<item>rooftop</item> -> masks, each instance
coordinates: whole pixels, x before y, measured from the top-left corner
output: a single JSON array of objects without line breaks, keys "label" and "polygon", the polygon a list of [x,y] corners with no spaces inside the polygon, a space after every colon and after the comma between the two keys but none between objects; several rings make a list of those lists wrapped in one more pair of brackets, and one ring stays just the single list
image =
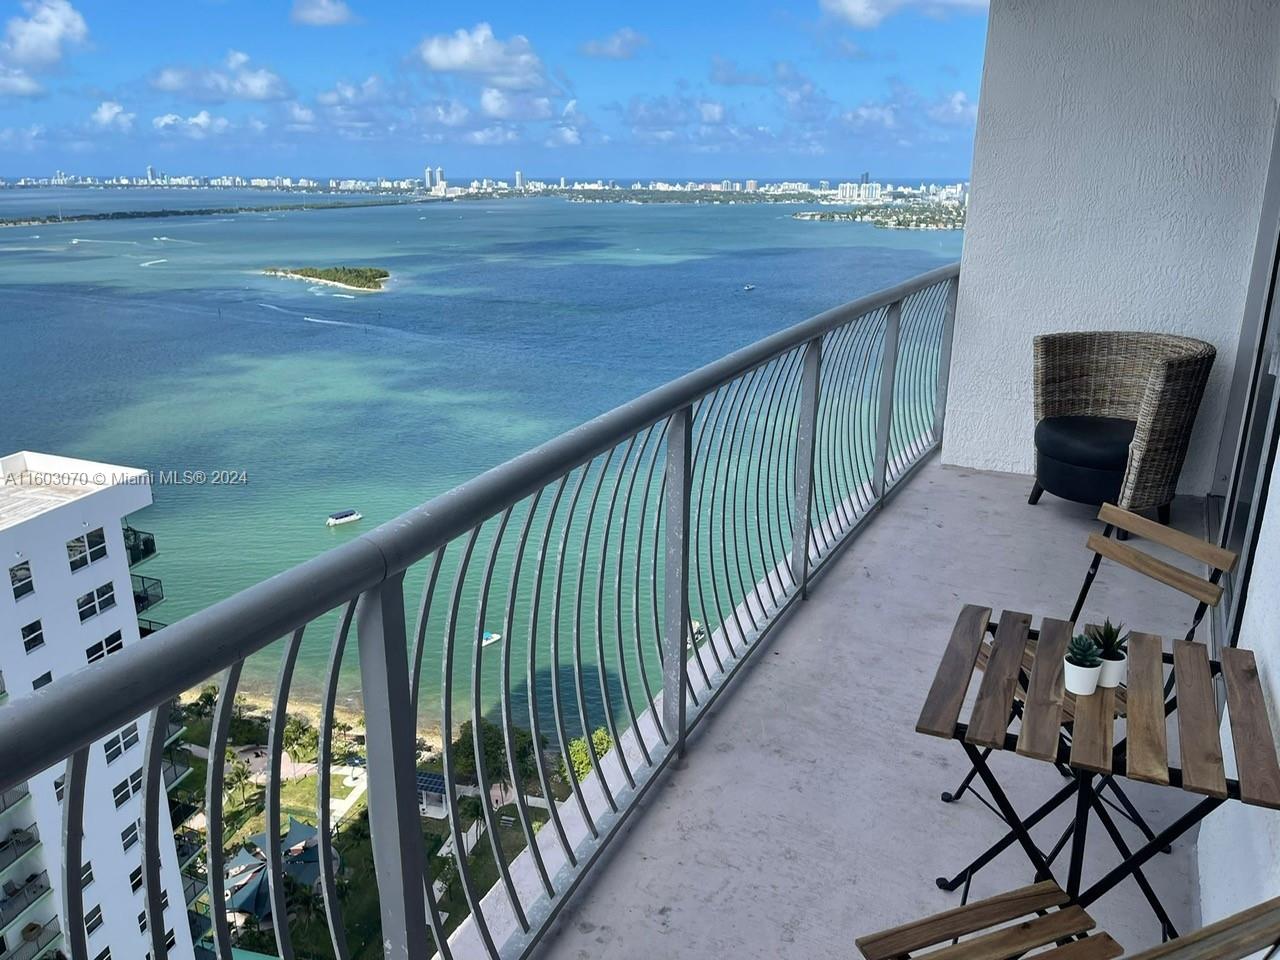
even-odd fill
[{"label": "rooftop", "polygon": [[141,469],[28,451],[19,451],[0,458],[0,530],[8,529],[63,505],[92,495],[115,486],[127,484],[145,484],[147,472]]},{"label": "rooftop", "polygon": [[[916,719],[956,616],[965,601],[1040,615],[1067,617],[1092,555],[1083,546],[1097,510],[1049,498],[1033,508],[1025,503],[1031,479],[940,467],[936,458],[924,467],[826,573],[753,661],[690,738],[688,759],[658,783],[619,841],[565,910],[539,955],[554,960],[664,956],[759,958],[851,956],[855,937],[960,904],[960,892],[941,892],[933,881],[941,874],[954,874],[1002,834],[1002,825],[973,794],[943,805],[939,794],[954,789],[969,768],[960,746],[914,733]],[[1106,616],[1167,637],[1185,634],[1195,602],[1109,562],[1104,565],[1082,616],[1086,623]],[[1132,878],[1089,908],[1099,924],[1130,950],[1159,943],[1160,928]],[[1193,837],[1189,835],[1146,872],[1180,931],[1196,928]],[[1000,753],[990,761],[1015,806],[1024,815],[1065,783],[1048,764]],[[1030,883],[1033,872],[1016,844],[974,879],[972,900]],[[1186,795],[1125,780],[1124,789],[1152,824],[1164,825],[1189,805]],[[1086,883],[1119,861],[1102,834],[1087,847]],[[1072,817],[1068,804],[1033,832],[1046,851]],[[1178,500],[1173,523],[1195,533],[1198,502]],[[1131,844],[1141,836],[1121,819]]]}]

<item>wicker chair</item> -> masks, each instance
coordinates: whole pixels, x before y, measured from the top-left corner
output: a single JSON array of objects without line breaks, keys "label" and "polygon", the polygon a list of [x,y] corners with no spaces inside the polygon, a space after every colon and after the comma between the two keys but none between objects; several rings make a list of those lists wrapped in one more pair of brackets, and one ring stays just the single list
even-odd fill
[{"label": "wicker chair", "polygon": [[1216,352],[1212,345],[1196,339],[1163,334],[1106,331],[1041,335],[1034,339],[1034,389],[1037,457],[1036,482],[1028,501],[1034,505],[1045,490],[1065,499],[1092,504],[1111,502],[1133,512],[1155,508],[1166,523],[1200,402]]}]

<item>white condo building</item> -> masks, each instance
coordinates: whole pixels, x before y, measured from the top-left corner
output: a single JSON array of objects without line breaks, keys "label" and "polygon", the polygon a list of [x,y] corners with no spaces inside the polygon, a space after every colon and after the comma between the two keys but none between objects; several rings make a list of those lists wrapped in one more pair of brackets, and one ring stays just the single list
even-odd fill
[{"label": "white condo building", "polygon": [[[153,502],[145,471],[37,453],[21,452],[0,458],[0,557],[9,574],[0,592],[0,725],[7,704],[32,695],[43,686],[134,644],[159,625],[139,618],[139,612],[163,595],[158,580],[131,573],[131,565],[154,554],[154,538],[123,524],[126,517]],[[93,960],[142,960],[150,955],[151,942],[145,928],[141,829],[143,760],[149,725],[146,716],[91,747],[85,786],[82,880],[88,955]],[[62,769],[51,768],[0,796],[0,959],[37,960],[66,955],[63,885]],[[164,914],[170,958],[188,960],[197,956],[192,935],[204,936],[199,917],[187,911],[204,887],[193,876],[185,885],[167,803],[161,803],[161,872],[167,904]],[[175,748],[182,726],[170,723],[164,768],[166,787],[171,790],[191,769]],[[193,860],[200,847],[184,843],[185,857]]]}]

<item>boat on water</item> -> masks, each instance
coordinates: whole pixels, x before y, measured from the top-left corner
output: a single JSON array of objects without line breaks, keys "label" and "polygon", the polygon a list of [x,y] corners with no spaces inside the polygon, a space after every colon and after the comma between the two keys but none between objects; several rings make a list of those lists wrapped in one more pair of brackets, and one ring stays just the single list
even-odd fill
[{"label": "boat on water", "polygon": [[755,289],[755,285],[750,283],[743,285],[744,292],[748,292]]},{"label": "boat on water", "polygon": [[361,520],[363,515],[358,511],[354,509],[346,509],[330,514],[326,520],[326,525],[332,527]]},{"label": "boat on water", "polygon": [[482,646],[488,646],[500,642],[502,639],[502,634],[493,632],[485,631],[482,636]]}]

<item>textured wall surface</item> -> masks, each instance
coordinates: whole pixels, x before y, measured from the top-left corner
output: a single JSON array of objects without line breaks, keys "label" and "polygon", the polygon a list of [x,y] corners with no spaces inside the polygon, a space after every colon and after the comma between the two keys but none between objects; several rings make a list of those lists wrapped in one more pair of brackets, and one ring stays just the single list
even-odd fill
[{"label": "textured wall surface", "polygon": [[1182,478],[1183,491],[1204,493],[1210,483],[1242,317],[1280,79],[1280,0],[1023,0],[993,0],[972,172],[972,193],[964,246],[943,456],[945,463],[1029,473],[1033,465],[1031,339],[1036,333],[1080,329],[1158,330],[1198,337],[1216,344],[1219,353]]}]

